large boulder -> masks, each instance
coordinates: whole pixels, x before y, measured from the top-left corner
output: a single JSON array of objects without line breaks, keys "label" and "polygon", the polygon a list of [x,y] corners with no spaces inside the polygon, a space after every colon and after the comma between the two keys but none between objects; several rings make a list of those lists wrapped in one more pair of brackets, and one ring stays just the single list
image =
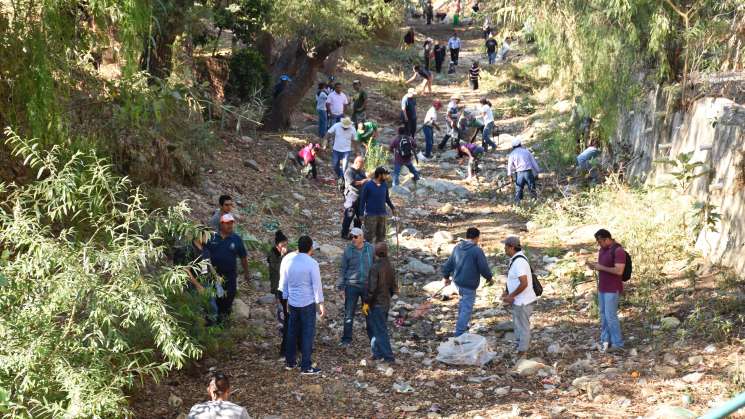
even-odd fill
[{"label": "large boulder", "polygon": [[453,234],[447,231],[438,231],[434,233],[433,238],[433,242],[436,244],[442,244],[451,243],[455,240]]},{"label": "large boulder", "polygon": [[426,275],[434,274],[436,271],[434,267],[418,260],[417,258],[410,257],[406,266],[405,267],[406,270],[413,273],[425,274]]},{"label": "large boulder", "polygon": [[529,359],[520,359],[517,363],[515,367],[515,371],[521,376],[531,376],[537,374],[541,370],[547,368],[547,366],[540,362]]},{"label": "large boulder", "polygon": [[322,244],[319,249],[321,253],[331,259],[337,259],[341,257],[343,253],[343,249],[337,246],[332,245],[328,244]]},{"label": "large boulder", "polygon": [[430,189],[437,193],[444,194],[452,194],[456,195],[460,197],[465,197],[469,195],[468,189],[462,186],[447,180],[426,178],[421,180],[420,180],[419,184],[422,186]]},{"label": "large boulder", "polygon": [[444,284],[442,280],[433,281],[426,284],[423,289],[429,296],[434,295],[436,292],[440,291],[439,295],[448,296],[454,295],[458,293],[457,289],[453,283],[441,290]]},{"label": "large boulder", "polygon": [[232,311],[237,320],[245,320],[249,319],[251,311],[249,305],[239,298],[235,298],[233,304],[233,309]]}]

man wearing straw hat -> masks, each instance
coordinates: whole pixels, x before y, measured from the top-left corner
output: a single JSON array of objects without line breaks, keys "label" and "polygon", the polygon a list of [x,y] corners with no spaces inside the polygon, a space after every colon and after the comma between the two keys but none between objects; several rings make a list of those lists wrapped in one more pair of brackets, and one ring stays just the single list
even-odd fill
[{"label": "man wearing straw hat", "polygon": [[356,130],[354,129],[352,120],[345,116],[341,121],[334,124],[327,133],[326,140],[333,135],[334,139],[332,150],[332,160],[331,164],[337,178],[340,188],[343,187],[343,175],[347,168],[350,154],[352,150],[352,142],[356,134]]}]

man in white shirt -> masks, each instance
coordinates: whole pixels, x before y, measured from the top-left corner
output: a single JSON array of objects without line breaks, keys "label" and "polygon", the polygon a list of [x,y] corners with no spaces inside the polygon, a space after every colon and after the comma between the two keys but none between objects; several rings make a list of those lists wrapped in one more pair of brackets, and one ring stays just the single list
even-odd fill
[{"label": "man in white shirt", "polygon": [[461,46],[461,41],[458,36],[457,32],[454,32],[452,37],[448,41],[448,48],[450,51],[451,56],[451,60],[456,66],[458,63],[458,59],[459,53]]},{"label": "man in white shirt", "polygon": [[530,320],[537,298],[533,286],[531,267],[522,249],[519,237],[515,236],[510,236],[503,241],[505,253],[510,257],[510,262],[507,277],[507,286],[502,298],[503,303],[512,305],[512,314],[515,334],[517,339],[516,346],[517,353],[520,358],[525,355],[529,347],[531,337]]},{"label": "man in white shirt", "polygon": [[440,100],[435,99],[432,105],[428,110],[425,116],[422,128],[425,140],[425,157],[429,159],[432,157],[432,152],[434,137],[434,128],[439,132],[440,128],[436,121],[437,121],[437,111],[441,109],[442,105]]},{"label": "man in white shirt", "polygon": [[187,419],[250,419],[246,409],[234,403],[228,401],[231,391],[229,380],[222,372],[216,372],[211,376],[207,389],[211,401],[200,403],[193,406],[190,410]]},{"label": "man in white shirt", "polygon": [[326,105],[329,117],[331,119],[331,123],[338,123],[343,117],[345,113],[346,107],[349,103],[349,99],[342,91],[342,84],[338,82],[334,84],[334,90],[327,97]]},{"label": "man in white shirt", "polygon": [[482,144],[484,151],[488,151],[490,146],[494,148],[495,152],[497,150],[498,146],[491,138],[495,123],[492,110],[492,105],[490,101],[483,97],[480,101],[481,106],[480,111],[483,120],[484,126],[482,134]]},{"label": "man in white shirt", "polygon": [[316,305],[321,318],[325,316],[324,300],[319,265],[312,257],[315,244],[309,236],[301,236],[298,241],[298,251],[289,254],[284,257],[280,265],[280,279],[278,288],[282,291],[282,298],[287,299],[289,315],[288,326],[288,339],[286,349],[286,370],[293,370],[296,366],[297,339],[300,339],[302,357],[301,362],[301,375],[315,375],[320,373],[320,369],[313,367],[311,359],[315,335],[316,319]]},{"label": "man in white shirt", "polygon": [[[332,167],[337,177],[337,182],[341,178],[343,183],[343,173],[347,170],[348,162],[352,149],[352,142],[356,135],[356,131],[350,118],[344,117],[338,122],[331,126],[326,136],[326,140],[333,135],[334,139],[332,150]],[[324,141],[324,149],[326,148],[325,143]]]}]

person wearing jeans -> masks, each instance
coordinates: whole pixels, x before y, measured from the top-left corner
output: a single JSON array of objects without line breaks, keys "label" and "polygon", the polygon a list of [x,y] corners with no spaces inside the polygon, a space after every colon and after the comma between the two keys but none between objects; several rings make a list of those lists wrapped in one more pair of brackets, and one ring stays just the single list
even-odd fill
[{"label": "person wearing jeans", "polygon": [[[414,177],[414,182],[418,181],[420,176],[412,161],[415,157],[417,152],[417,147],[414,138],[410,136],[406,128],[401,126],[398,130],[398,137],[391,142],[390,146],[390,150],[394,157],[393,187],[399,185],[399,179],[402,166],[407,167],[409,171]],[[404,154],[407,153],[401,145],[403,141],[409,141],[408,155]]]},{"label": "person wearing jeans", "polygon": [[368,274],[373,262],[374,247],[365,241],[364,234],[361,229],[356,227],[351,230],[351,242],[345,250],[341,258],[340,275],[335,288],[344,293],[345,303],[343,334],[340,342],[340,346],[348,346],[352,343],[354,318],[359,300],[364,300],[367,290]]},{"label": "person wearing jeans", "polygon": [[434,139],[434,129],[441,130],[437,122],[437,112],[441,109],[442,105],[440,100],[435,99],[432,105],[428,110],[425,116],[422,128],[422,130],[425,140],[425,157],[429,159],[432,157],[432,151]]},{"label": "person wearing jeans", "polygon": [[451,56],[451,60],[455,65],[459,65],[458,64],[459,53],[461,45],[461,41],[457,33],[458,32],[454,32],[452,37],[448,41],[447,47],[450,51]]},{"label": "person wearing jeans", "polygon": [[378,167],[375,171],[372,180],[365,183],[361,191],[359,202],[359,213],[364,214],[365,240],[372,243],[384,242],[387,218],[386,204],[390,208],[393,215],[395,215],[395,208],[391,200],[386,180],[389,173],[384,167]]},{"label": "person wearing jeans", "polygon": [[316,107],[318,118],[318,136],[322,139],[325,135],[327,131],[328,116],[326,104],[328,96],[325,90],[326,84],[324,83],[318,83],[318,90],[316,94]]},{"label": "person wearing jeans", "polygon": [[530,317],[533,311],[537,297],[533,288],[531,267],[522,249],[519,237],[515,236],[510,236],[503,241],[505,254],[510,257],[506,288],[501,300],[506,304],[512,306],[512,314],[516,343],[516,349],[518,356],[523,356],[528,350],[531,338]]},{"label": "person wearing jeans", "polygon": [[[334,124],[327,132],[326,139],[333,136],[334,140],[332,148],[332,160],[331,164],[339,182],[343,183],[343,177],[348,165],[348,161],[352,150],[352,143],[353,139],[356,135],[356,131],[350,118],[344,116],[341,121]],[[324,149],[326,148],[324,143]]]},{"label": "person wearing jeans", "polygon": [[516,172],[515,185],[516,183],[515,203],[519,203],[523,199],[524,193],[524,189],[526,185],[531,195],[534,199],[537,198],[537,193],[535,187],[535,177],[532,170],[527,170],[523,171]]},{"label": "person wearing jeans", "polygon": [[325,316],[324,300],[319,265],[312,257],[315,246],[312,239],[307,236],[303,236],[298,239],[298,251],[286,255],[281,261],[279,288],[282,292],[282,298],[287,300],[289,313],[288,328],[288,336],[285,355],[286,363],[286,369],[291,370],[296,367],[297,342],[300,338],[301,352],[301,373],[305,375],[319,374],[320,370],[312,366],[312,354],[315,335],[316,307],[321,317]]},{"label": "person wearing jeans", "polygon": [[587,261],[587,266],[598,272],[598,305],[600,320],[600,340],[602,350],[615,351],[623,351],[624,345],[618,313],[619,298],[623,291],[623,275],[626,263],[626,252],[621,245],[614,240],[610,232],[605,229],[599,229],[594,236],[599,247],[598,262]]},{"label": "person wearing jeans", "polygon": [[525,186],[527,186],[532,196],[536,199],[535,179],[540,170],[538,165],[534,157],[531,152],[522,146],[520,137],[515,137],[512,142],[512,150],[508,157],[507,174],[513,178],[515,182],[515,204],[519,204],[523,197],[523,191]]},{"label": "person wearing jeans", "polygon": [[456,245],[452,253],[441,269],[445,285],[449,285],[452,277],[460,296],[457,321],[454,336],[460,336],[468,330],[477,290],[481,276],[485,278],[488,286],[493,283],[493,275],[483,251],[478,245],[480,238],[480,231],[474,227],[469,227],[466,232],[466,240],[462,241]]},{"label": "person wearing jeans", "polygon": [[359,211],[359,197],[361,188],[368,180],[364,167],[365,162],[363,156],[357,156],[345,172],[344,176],[345,188],[344,214],[342,223],[341,238],[345,240],[349,239],[350,226],[358,227],[362,227],[361,215]]},{"label": "person wearing jeans", "polygon": [[332,150],[332,157],[331,164],[335,174],[336,174],[337,178],[342,178],[345,170],[347,170],[349,158],[351,154],[351,151],[342,151]]},{"label": "person wearing jeans", "polygon": [[489,147],[493,147],[495,151],[498,146],[491,138],[495,122],[493,115],[492,109],[492,105],[490,101],[484,98],[480,99],[481,107],[481,115],[483,120],[484,126],[482,134],[482,145],[485,151],[489,151]]},{"label": "person wearing jeans", "polygon": [[393,362],[394,358],[387,329],[387,318],[392,296],[399,292],[394,270],[388,258],[388,250],[385,241],[375,245],[375,261],[369,272],[367,292],[364,301],[363,314],[368,307],[367,320],[367,328],[373,359],[381,359],[387,362]]}]

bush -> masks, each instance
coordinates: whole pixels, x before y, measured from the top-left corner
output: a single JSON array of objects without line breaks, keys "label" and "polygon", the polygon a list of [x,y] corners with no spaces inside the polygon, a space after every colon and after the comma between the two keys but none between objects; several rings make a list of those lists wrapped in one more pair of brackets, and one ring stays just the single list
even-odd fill
[{"label": "bush", "polygon": [[248,101],[256,95],[256,92],[262,92],[266,93],[269,86],[269,75],[266,69],[263,59],[258,52],[250,48],[245,48],[236,52],[230,57],[229,66],[229,75],[228,82],[226,86],[226,98],[235,103],[239,103]]},{"label": "bush", "polygon": [[182,267],[168,266],[164,256],[171,239],[196,233],[196,229],[187,219],[188,208],[184,204],[162,211],[149,212],[141,191],[132,187],[129,180],[112,174],[111,167],[92,153],[72,152],[58,145],[44,152],[37,142],[27,141],[8,131],[8,143],[38,179],[24,186],[0,184],[0,194],[5,197],[0,210],[0,311],[4,314],[0,327],[0,417],[122,417],[128,414],[124,390],[146,375],[158,379],[171,368],[180,368],[188,359],[198,357],[202,352],[182,322],[191,322],[202,314],[184,310],[176,304],[184,293],[186,274]]}]

